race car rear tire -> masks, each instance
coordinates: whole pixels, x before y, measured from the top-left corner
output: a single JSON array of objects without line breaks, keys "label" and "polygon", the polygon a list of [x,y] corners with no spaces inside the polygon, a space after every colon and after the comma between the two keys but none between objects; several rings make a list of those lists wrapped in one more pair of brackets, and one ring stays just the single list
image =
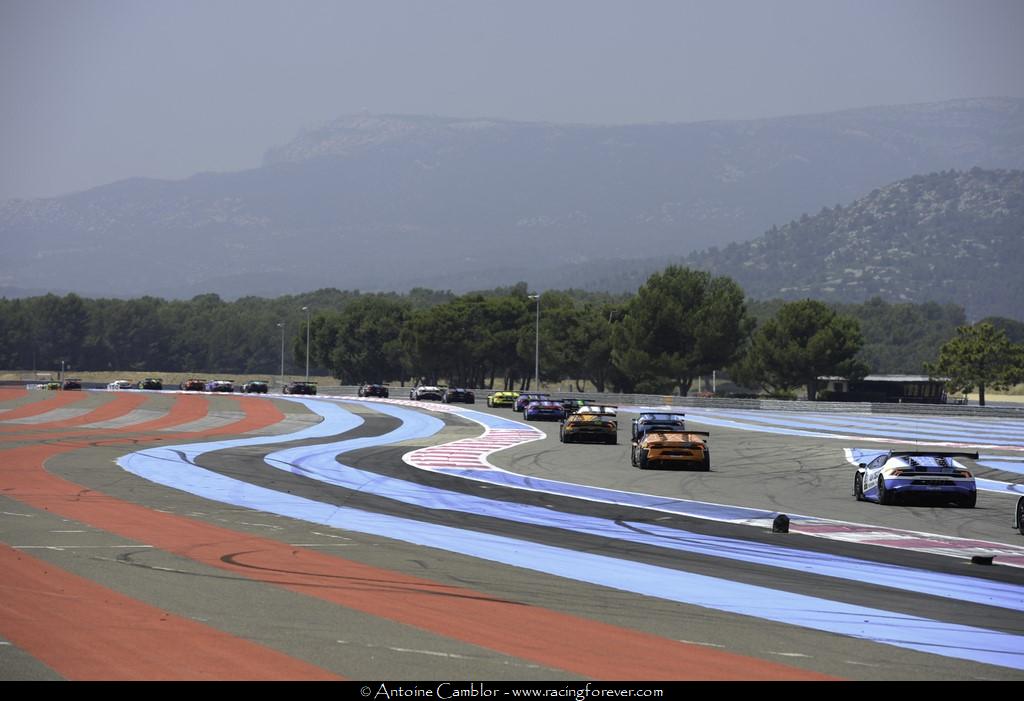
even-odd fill
[{"label": "race car rear tire", "polygon": [[639,457],[638,461],[640,469],[648,469],[649,464],[648,455],[647,451],[641,449],[639,452]]},{"label": "race car rear tire", "polygon": [[974,508],[976,505],[977,496],[976,492],[964,497],[959,501],[959,505],[963,508]]},{"label": "race car rear tire", "polygon": [[709,452],[705,452],[705,455],[702,461],[701,466],[701,471],[710,471],[711,468],[710,463],[710,456]]},{"label": "race car rear tire", "polygon": [[865,501],[863,490],[863,476],[860,472],[856,472],[854,480],[854,495],[857,501]]},{"label": "race car rear tire", "polygon": [[610,445],[617,445],[617,436],[611,436],[607,442]]},{"label": "race car rear tire", "polygon": [[1016,526],[1020,533],[1024,536],[1024,495],[1018,499],[1016,507]]},{"label": "race car rear tire", "polygon": [[890,491],[886,489],[883,477],[879,475],[878,480],[878,493],[879,503],[883,505],[893,505],[895,502],[895,495]]}]

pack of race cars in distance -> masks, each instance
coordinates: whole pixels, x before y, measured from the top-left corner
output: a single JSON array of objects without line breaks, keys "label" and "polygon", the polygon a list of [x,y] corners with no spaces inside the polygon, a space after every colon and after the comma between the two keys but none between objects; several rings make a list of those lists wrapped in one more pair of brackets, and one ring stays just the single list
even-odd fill
[{"label": "pack of race cars in distance", "polygon": [[854,497],[859,501],[870,501],[885,505],[893,505],[914,499],[956,504],[961,507],[972,508],[976,505],[977,493],[975,478],[969,470],[956,463],[955,458],[978,459],[978,452],[917,451],[889,450],[868,461],[858,465],[854,478]]},{"label": "pack of race cars in distance", "polygon": [[552,399],[550,394],[544,393],[501,390],[487,396],[486,401],[487,406],[491,408],[510,408],[517,412],[523,412],[527,403],[537,401],[554,401],[560,404],[567,414],[577,410],[582,406],[595,403],[589,400],[575,397],[560,399]]}]

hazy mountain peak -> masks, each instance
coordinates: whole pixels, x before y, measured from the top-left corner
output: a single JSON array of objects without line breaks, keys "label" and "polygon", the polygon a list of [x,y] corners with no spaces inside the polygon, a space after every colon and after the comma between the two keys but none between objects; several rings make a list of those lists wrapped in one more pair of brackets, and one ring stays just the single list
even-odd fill
[{"label": "hazy mountain peak", "polygon": [[320,157],[345,156],[384,145],[427,140],[435,141],[464,136],[467,132],[488,130],[517,123],[485,119],[463,119],[413,115],[387,115],[360,114],[345,116],[303,131],[287,144],[269,149],[264,158],[264,164],[283,163],[288,162],[295,163]]}]

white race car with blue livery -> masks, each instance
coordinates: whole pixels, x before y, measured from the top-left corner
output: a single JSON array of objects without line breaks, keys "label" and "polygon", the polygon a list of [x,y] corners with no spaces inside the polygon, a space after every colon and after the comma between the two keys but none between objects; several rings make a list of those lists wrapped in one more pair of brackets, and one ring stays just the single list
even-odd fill
[{"label": "white race car with blue livery", "polygon": [[978,453],[960,452],[927,452],[891,450],[880,454],[869,461],[859,463],[854,480],[854,495],[858,501],[870,501],[885,505],[893,505],[903,500],[913,497],[945,503],[954,503],[961,507],[972,508],[976,505],[977,490],[974,477],[970,471],[956,462],[954,458],[978,459]]}]

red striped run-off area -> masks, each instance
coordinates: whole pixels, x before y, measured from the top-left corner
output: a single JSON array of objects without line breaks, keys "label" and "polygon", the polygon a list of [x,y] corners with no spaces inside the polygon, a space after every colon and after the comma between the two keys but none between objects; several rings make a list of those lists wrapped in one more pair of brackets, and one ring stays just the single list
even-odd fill
[{"label": "red striped run-off area", "polygon": [[489,454],[507,448],[543,438],[544,434],[532,429],[489,429],[483,436],[458,440],[450,443],[420,449],[407,454],[403,459],[411,465],[428,469],[447,468],[465,468],[494,469],[485,459]]},{"label": "red striped run-off area", "polygon": [[[279,588],[570,673],[598,679],[823,679],[822,675],[771,662],[665,638],[359,562],[125,501],[47,472],[47,459],[82,449],[81,460],[88,461],[88,442],[69,441],[53,444],[14,445],[15,435],[0,437],[0,474],[5,496],[32,507],[270,586]],[[0,635],[68,679],[336,679],[335,670],[325,670],[276,650],[135,600],[7,545],[0,547]],[[274,424],[285,418],[270,399],[237,398],[245,418],[227,426],[189,433],[139,434],[185,423],[207,397],[178,395],[166,417],[126,428],[91,432],[90,438],[102,437],[107,446],[244,433]],[[490,450],[500,447],[513,436],[500,433],[486,439]]]}]

